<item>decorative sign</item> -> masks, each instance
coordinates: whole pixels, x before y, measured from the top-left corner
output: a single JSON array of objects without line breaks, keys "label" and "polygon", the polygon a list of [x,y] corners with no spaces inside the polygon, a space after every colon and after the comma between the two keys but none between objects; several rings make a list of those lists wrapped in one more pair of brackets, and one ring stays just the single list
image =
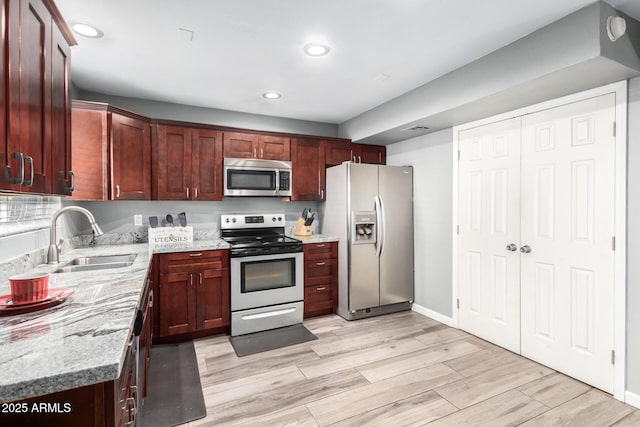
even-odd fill
[{"label": "decorative sign", "polygon": [[184,227],[170,227],[148,228],[148,240],[150,248],[187,248],[193,246],[193,226],[188,226]]}]

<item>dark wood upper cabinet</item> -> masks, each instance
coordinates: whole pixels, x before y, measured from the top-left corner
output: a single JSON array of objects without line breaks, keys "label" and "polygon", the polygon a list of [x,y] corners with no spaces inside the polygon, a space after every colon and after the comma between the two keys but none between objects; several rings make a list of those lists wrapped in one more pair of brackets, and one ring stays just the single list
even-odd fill
[{"label": "dark wood upper cabinet", "polygon": [[361,144],[353,144],[354,146],[358,146],[357,155],[357,161],[360,163],[378,164],[382,165],[386,164],[386,147],[384,146]]},{"label": "dark wood upper cabinet", "polygon": [[117,114],[112,114],[112,132],[111,149],[112,153],[111,170],[111,200],[149,200],[151,196],[150,168],[151,164],[151,130],[149,121]]},{"label": "dark wood upper cabinet", "polygon": [[154,125],[154,159],[153,198],[159,200],[222,200],[222,143],[221,132],[209,129],[162,125]]},{"label": "dark wood upper cabinet", "polygon": [[268,159],[273,160],[291,160],[290,145],[290,139],[285,137],[234,132],[224,132],[223,139],[223,149],[224,157],[238,158]]},{"label": "dark wood upper cabinet", "polygon": [[151,200],[151,128],[149,119],[107,104],[82,101],[73,101],[72,116],[72,167],[75,177],[75,188],[73,199],[86,200]]},{"label": "dark wood upper cabinet", "polygon": [[386,147],[377,145],[359,144],[337,141],[339,142],[327,142],[326,155],[325,163],[327,167],[338,165],[345,161],[350,161],[358,163],[381,164],[386,164]]},{"label": "dark wood upper cabinet", "polygon": [[[3,110],[2,137],[0,144],[0,189],[25,192],[69,194],[71,189],[69,130],[69,46],[76,43],[52,0],[7,0],[2,3],[2,81],[3,96],[1,102]],[[59,179],[65,177],[64,182]]]},{"label": "dark wood upper cabinet", "polygon": [[325,193],[325,141],[316,139],[310,139],[294,138],[291,144],[292,178],[293,179],[291,200],[307,201],[316,200],[323,200]]},{"label": "dark wood upper cabinet", "polygon": [[339,165],[345,161],[353,161],[353,152],[352,145],[355,145],[348,142],[326,142],[326,151],[325,166],[332,166]]},{"label": "dark wood upper cabinet", "polygon": [[52,137],[52,162],[53,184],[52,193],[64,195],[71,195],[74,189],[75,178],[71,162],[71,118],[70,81],[69,77],[70,67],[70,48],[58,27],[53,25],[52,50],[52,67],[51,71],[52,97],[51,121]]}]

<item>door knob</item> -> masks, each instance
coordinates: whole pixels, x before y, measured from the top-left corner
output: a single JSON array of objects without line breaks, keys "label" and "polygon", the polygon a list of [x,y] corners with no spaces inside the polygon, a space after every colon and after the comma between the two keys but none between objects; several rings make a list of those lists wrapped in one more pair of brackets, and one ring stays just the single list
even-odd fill
[{"label": "door knob", "polygon": [[512,252],[517,250],[517,245],[512,243],[512,244],[507,245],[506,247],[507,251],[512,251]]},{"label": "door knob", "polygon": [[527,245],[525,245],[521,247],[520,250],[521,253],[530,253],[531,251],[531,247]]}]

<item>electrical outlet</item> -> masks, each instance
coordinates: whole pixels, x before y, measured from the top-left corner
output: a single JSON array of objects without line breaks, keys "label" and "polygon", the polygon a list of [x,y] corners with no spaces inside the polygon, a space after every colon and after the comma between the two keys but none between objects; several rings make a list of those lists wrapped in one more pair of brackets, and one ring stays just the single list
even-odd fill
[{"label": "electrical outlet", "polygon": [[135,215],[134,216],[134,225],[137,226],[142,226],[142,216],[141,214],[137,214]]}]

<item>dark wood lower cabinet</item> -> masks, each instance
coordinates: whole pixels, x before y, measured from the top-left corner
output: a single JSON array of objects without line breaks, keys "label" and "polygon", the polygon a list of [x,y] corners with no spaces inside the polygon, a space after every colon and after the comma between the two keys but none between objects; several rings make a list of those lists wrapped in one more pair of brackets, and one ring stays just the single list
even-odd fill
[{"label": "dark wood lower cabinet", "polygon": [[338,303],[338,242],[327,243],[305,244],[303,248],[305,261],[304,282],[305,287],[304,300],[304,317],[306,318],[333,313]]},{"label": "dark wood lower cabinet", "polygon": [[226,328],[229,324],[230,309],[229,292],[229,265],[228,250],[219,250],[215,251],[188,252],[157,255],[159,260],[159,284],[158,288],[159,310],[159,338],[164,338],[187,334],[210,331],[214,333],[220,332],[220,328]]}]

